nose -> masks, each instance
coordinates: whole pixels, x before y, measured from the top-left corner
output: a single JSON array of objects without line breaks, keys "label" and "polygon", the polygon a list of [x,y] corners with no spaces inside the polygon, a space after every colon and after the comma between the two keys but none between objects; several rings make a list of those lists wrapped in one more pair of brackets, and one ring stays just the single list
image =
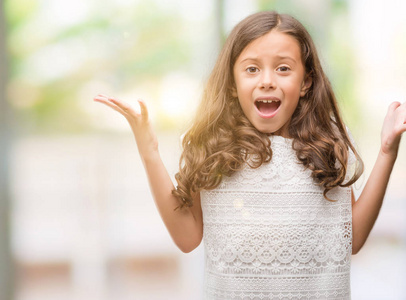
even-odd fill
[{"label": "nose", "polygon": [[271,89],[275,87],[275,80],[274,80],[272,72],[267,70],[264,70],[261,77],[260,78],[259,87],[262,89]]}]

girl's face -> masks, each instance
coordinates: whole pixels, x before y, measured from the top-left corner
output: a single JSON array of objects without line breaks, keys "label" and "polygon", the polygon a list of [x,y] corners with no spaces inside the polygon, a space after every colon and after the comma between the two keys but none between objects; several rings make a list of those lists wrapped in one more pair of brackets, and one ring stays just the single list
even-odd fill
[{"label": "girl's face", "polygon": [[311,78],[305,80],[305,71],[301,57],[301,52],[298,41],[288,34],[282,33],[276,30],[273,30],[255,40],[246,46],[237,59],[233,69],[233,73],[236,86],[233,92],[233,96],[238,98],[243,111],[245,115],[257,130],[264,133],[271,133],[288,137],[288,130],[291,118],[298,104],[299,98],[305,95],[311,84]]}]

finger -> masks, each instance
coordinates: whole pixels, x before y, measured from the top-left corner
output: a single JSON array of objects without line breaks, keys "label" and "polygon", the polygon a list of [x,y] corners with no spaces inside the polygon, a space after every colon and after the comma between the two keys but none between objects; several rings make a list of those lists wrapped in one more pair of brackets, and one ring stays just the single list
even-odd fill
[{"label": "finger", "polygon": [[388,110],[388,112],[392,112],[396,110],[400,105],[401,107],[401,103],[397,101],[396,101],[394,102],[393,102],[389,105]]},{"label": "finger", "polygon": [[137,113],[133,110],[131,106],[125,102],[121,101],[116,98],[111,97],[107,99],[109,100],[109,101],[115,104],[128,114],[137,115]]},{"label": "finger", "polygon": [[398,133],[400,137],[406,132],[406,122],[404,125],[403,123],[400,127],[399,125],[399,133]]},{"label": "finger", "polygon": [[138,99],[138,103],[139,103],[141,109],[141,113],[143,120],[148,120],[148,111],[147,107],[145,103],[142,99]]},{"label": "finger", "polygon": [[103,103],[108,102],[108,99],[106,97],[102,96],[95,96],[93,99],[94,101]]},{"label": "finger", "polygon": [[121,108],[114,104],[110,102],[104,97],[94,97],[94,101],[104,104],[104,105],[108,106],[121,114],[125,116],[126,114]]},{"label": "finger", "polygon": [[400,104],[397,108],[398,109],[399,108],[405,110],[406,108],[406,102],[404,102]]},{"label": "finger", "polygon": [[406,122],[406,102],[405,102],[397,108],[396,111],[397,112],[400,119],[400,120],[404,120],[403,121],[402,123],[405,124]]},{"label": "finger", "polygon": [[95,97],[94,100],[95,101],[103,104],[109,107],[110,107],[116,111],[117,111],[122,114],[124,113],[124,111],[116,105],[103,98]]},{"label": "finger", "polygon": [[93,98],[94,100],[99,99],[97,100],[103,99],[107,100],[108,97],[104,95],[100,94],[99,94]]}]

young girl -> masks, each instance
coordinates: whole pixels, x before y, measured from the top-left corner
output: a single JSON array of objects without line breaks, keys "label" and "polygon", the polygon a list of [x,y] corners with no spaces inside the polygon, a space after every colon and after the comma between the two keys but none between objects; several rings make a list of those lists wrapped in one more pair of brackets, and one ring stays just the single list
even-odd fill
[{"label": "young girl", "polygon": [[391,103],[384,122],[381,137],[381,147],[375,166],[359,199],[355,201],[351,186],[363,172],[362,162],[342,121],[331,86],[322,69],[313,41],[304,27],[292,17],[274,12],[260,12],[246,18],[235,27],[228,38],[208,81],[194,124],[184,137],[179,171],[176,175],[178,186],[174,187],[158,153],[158,142],[150,124],[146,105],[140,100],[141,114],[137,113],[127,104],[114,98],[98,95],[94,100],[103,103],[125,116],[132,128],[158,210],[174,242],[184,252],[191,252],[204,238],[205,252],[205,299],[350,299],[350,259],[364,244],[378,215],[393,166],[396,159],[401,136],[406,129],[406,103]]}]

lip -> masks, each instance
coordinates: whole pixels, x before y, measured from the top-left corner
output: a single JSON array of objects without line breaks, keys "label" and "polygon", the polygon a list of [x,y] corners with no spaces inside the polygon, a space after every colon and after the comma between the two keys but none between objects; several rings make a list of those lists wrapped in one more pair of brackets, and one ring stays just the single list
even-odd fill
[{"label": "lip", "polygon": [[278,98],[273,96],[263,96],[255,98],[254,105],[255,109],[260,117],[264,119],[268,119],[272,118],[277,114],[280,109],[280,107],[282,106],[282,102],[279,106],[278,109],[271,114],[266,114],[266,115],[260,112],[255,104],[256,101],[263,100],[268,100],[277,101],[281,102],[282,101]]}]

